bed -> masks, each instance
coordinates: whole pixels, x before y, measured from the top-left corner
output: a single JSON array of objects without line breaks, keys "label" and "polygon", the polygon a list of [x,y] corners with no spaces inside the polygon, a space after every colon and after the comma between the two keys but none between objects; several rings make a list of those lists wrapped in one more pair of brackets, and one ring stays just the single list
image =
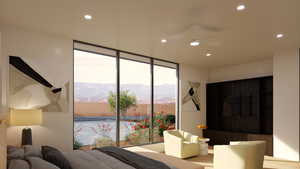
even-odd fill
[{"label": "bed", "polygon": [[[8,169],[188,169],[202,169],[203,167],[181,159],[164,155],[164,154],[152,152],[152,151],[137,147],[129,149],[124,149],[113,147],[104,147],[97,149],[87,151],[77,150],[71,152],[63,153],[52,147],[48,146],[44,146],[40,149],[32,146],[16,147],[8,146],[8,156],[7,154],[8,162]],[[51,152],[45,155],[44,153],[50,149],[55,149],[56,152]],[[22,149],[23,155],[19,155],[21,151]]]},{"label": "bed", "polygon": [[179,169],[173,166],[151,158],[146,157],[130,151],[120,148],[111,146],[98,148],[97,149],[82,151],[84,150],[76,150],[69,152],[62,152],[54,147],[48,146],[35,147],[30,145],[26,145],[21,147],[7,146],[7,163],[8,169]]},{"label": "bed", "polygon": [[188,169],[201,169],[204,167],[200,167],[186,161],[165,155],[161,153],[157,153],[142,148],[128,149],[124,149],[112,147],[106,147],[87,151],[77,150],[70,152],[61,152],[53,147],[48,146],[36,147],[32,146],[16,147],[6,145],[6,127],[3,121],[0,121],[0,159],[1,169],[56,169],[109,169]]}]

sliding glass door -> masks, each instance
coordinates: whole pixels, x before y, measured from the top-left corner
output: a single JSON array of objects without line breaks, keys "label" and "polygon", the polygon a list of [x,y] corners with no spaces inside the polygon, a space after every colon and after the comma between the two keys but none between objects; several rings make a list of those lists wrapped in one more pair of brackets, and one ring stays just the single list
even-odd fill
[{"label": "sliding glass door", "polygon": [[110,107],[109,100],[111,94],[116,92],[116,62],[114,57],[77,50],[74,50],[74,140],[75,138],[74,146],[90,148],[91,145],[96,147],[111,145],[116,145],[116,111]]},{"label": "sliding glass door", "polygon": [[162,134],[164,130],[176,129],[178,118],[178,64],[135,54],[76,41],[74,44],[74,148],[89,149],[95,147],[100,147],[109,145],[125,147],[163,141]]},{"label": "sliding glass door", "polygon": [[177,80],[178,82],[177,75],[177,69],[176,65],[168,63],[155,61],[153,68],[154,86],[153,84],[154,92],[154,117],[153,122],[154,120],[153,141],[155,142],[159,142],[163,141],[163,130],[171,130],[176,128],[177,104]]},{"label": "sliding glass door", "polygon": [[[120,104],[121,108],[120,113],[120,146],[129,146],[142,144],[146,144],[150,142],[150,124],[149,124],[151,116],[151,80],[150,63],[150,59],[137,57],[137,56],[120,53]],[[127,127],[122,123],[130,123]]]}]

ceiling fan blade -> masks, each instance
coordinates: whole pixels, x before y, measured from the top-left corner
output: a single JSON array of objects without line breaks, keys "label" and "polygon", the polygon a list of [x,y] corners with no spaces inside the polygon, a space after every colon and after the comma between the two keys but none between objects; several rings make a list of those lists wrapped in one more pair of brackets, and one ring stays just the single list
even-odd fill
[{"label": "ceiling fan blade", "polygon": [[181,39],[185,37],[186,36],[191,35],[196,37],[199,36],[208,36],[206,35],[211,34],[209,35],[222,31],[223,29],[219,27],[206,25],[197,24],[195,25],[190,25],[176,32],[171,35],[167,36],[170,39]]},{"label": "ceiling fan blade", "polygon": [[202,29],[213,32],[219,32],[223,31],[223,28],[215,26],[209,25],[205,25],[203,24],[201,25]]}]

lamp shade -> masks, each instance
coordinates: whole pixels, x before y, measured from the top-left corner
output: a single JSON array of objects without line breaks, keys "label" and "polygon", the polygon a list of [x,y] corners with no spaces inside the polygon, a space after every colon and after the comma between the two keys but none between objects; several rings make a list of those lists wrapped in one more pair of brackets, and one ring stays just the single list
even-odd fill
[{"label": "lamp shade", "polygon": [[10,125],[13,126],[26,126],[41,125],[42,123],[42,111],[38,109],[32,109],[24,110],[16,109],[12,109],[10,113]]}]

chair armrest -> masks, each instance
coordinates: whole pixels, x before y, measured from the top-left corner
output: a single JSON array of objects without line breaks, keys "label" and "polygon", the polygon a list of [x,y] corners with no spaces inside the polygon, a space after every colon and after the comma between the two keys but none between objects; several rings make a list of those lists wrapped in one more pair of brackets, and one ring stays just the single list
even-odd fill
[{"label": "chair armrest", "polygon": [[199,143],[199,136],[195,135],[192,134],[188,132],[184,132],[184,138],[188,141],[192,143]]},{"label": "chair armrest", "polygon": [[166,142],[170,142],[178,144],[182,144],[184,140],[183,139],[183,138],[178,137],[171,134],[170,135],[167,131],[165,132],[164,133],[164,141]]},{"label": "chair armrest", "polygon": [[199,143],[199,136],[192,135],[190,141],[193,143]]}]

